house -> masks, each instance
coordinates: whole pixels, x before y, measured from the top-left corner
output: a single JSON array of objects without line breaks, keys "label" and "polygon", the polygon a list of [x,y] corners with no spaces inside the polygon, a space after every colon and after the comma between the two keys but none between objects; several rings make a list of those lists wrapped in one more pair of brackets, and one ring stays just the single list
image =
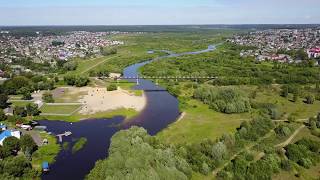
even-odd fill
[{"label": "house", "polygon": [[16,131],[7,130],[3,131],[0,135],[0,144],[2,147],[3,143],[3,142],[6,138],[11,137],[15,137],[19,139],[20,139],[21,135],[21,132],[20,131]]},{"label": "house", "polygon": [[320,48],[312,48],[313,49],[309,49],[307,52],[309,58],[315,58],[320,57]]},{"label": "house", "polygon": [[14,111],[12,107],[9,107],[5,109],[4,108],[4,112],[6,116],[13,116],[13,112],[14,114],[13,110]]}]

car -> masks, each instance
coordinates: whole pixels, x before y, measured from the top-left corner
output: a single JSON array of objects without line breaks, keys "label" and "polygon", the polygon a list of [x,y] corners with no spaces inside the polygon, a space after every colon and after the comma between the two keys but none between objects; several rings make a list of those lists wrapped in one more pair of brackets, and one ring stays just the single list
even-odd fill
[{"label": "car", "polygon": [[32,130],[32,127],[29,125],[21,125],[21,129],[27,130],[28,131]]}]

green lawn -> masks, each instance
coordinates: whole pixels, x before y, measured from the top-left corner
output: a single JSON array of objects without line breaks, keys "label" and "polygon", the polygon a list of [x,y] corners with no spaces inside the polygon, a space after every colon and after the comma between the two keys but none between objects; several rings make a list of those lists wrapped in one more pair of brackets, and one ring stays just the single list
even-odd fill
[{"label": "green lawn", "polygon": [[22,107],[26,106],[26,105],[34,102],[30,101],[11,101],[13,102],[9,102],[14,106],[17,106]]},{"label": "green lawn", "polygon": [[216,112],[208,108],[208,106],[200,102],[195,100],[190,100],[189,104],[197,108],[189,108],[185,110],[186,114],[184,118],[179,121],[174,123],[164,130],[157,135],[162,141],[169,143],[193,143],[197,142],[206,138],[214,140],[220,137],[225,133],[234,132],[241,122],[245,120],[250,118],[250,113],[239,114],[235,114],[229,115]]},{"label": "green lawn", "polygon": [[76,113],[71,116],[41,116],[37,118],[40,120],[46,119],[49,120],[58,120],[70,122],[77,122],[82,120],[91,119],[96,119],[111,118],[117,116],[124,116],[126,119],[126,121],[138,115],[139,113],[133,109],[120,109],[116,110],[110,111],[95,113],[97,114],[88,115],[84,115],[77,113]]},{"label": "green lawn", "polygon": [[48,105],[46,104],[40,109],[42,113],[46,113],[59,114],[70,114],[77,110],[77,109],[81,107],[81,105]]},{"label": "green lawn", "polygon": [[48,141],[48,145],[41,146],[32,156],[32,164],[34,168],[41,170],[41,163],[45,161],[51,164],[55,162],[55,158],[61,149],[60,145],[58,143],[57,145],[57,140],[55,137],[44,132],[42,133],[40,133],[42,139],[47,139]]}]

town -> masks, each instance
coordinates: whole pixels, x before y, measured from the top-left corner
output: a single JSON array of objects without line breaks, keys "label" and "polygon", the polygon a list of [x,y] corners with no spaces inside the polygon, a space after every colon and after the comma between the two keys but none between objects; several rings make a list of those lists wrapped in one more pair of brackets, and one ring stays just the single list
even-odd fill
[{"label": "town", "polygon": [[79,57],[80,58],[84,58],[92,56],[97,56],[101,55],[102,48],[105,47],[119,45],[123,45],[124,43],[120,41],[116,41],[110,40],[105,37],[108,35],[113,35],[122,33],[126,33],[124,32],[113,31],[109,32],[97,32],[75,31],[60,35],[55,35],[45,36],[40,32],[36,32],[37,36],[26,36],[18,37],[11,35],[9,31],[1,31],[0,38],[0,62],[10,64],[10,63],[24,59],[30,59],[34,63],[42,63],[47,62],[51,64],[55,64],[59,60],[67,61],[73,58]]},{"label": "town", "polygon": [[[236,35],[227,41],[239,45],[248,46],[249,48],[241,51],[240,56],[245,57],[254,57],[258,61],[263,61],[267,60],[280,62],[293,63],[300,63],[304,60],[311,59],[319,59],[320,55],[320,28],[313,29],[271,29],[260,31],[256,31],[250,32],[246,34]],[[317,66],[318,64],[317,60],[316,62]]]}]

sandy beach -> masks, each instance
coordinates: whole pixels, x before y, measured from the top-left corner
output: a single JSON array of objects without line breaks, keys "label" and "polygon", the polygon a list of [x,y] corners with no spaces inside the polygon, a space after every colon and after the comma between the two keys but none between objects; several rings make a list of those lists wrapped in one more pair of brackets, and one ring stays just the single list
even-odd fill
[{"label": "sandy beach", "polygon": [[109,91],[105,88],[91,87],[84,87],[80,88],[69,87],[65,88],[61,88],[56,92],[57,96],[61,96],[61,93],[64,94],[66,100],[68,100],[68,97],[72,97],[76,96],[77,98],[73,100],[76,101],[83,104],[83,105],[79,112],[80,114],[85,115],[96,114],[94,113],[110,111],[123,108],[128,109],[133,109],[137,111],[142,111],[147,104],[147,100],[145,95],[140,96],[136,96],[125,90],[121,89],[114,91]]}]

